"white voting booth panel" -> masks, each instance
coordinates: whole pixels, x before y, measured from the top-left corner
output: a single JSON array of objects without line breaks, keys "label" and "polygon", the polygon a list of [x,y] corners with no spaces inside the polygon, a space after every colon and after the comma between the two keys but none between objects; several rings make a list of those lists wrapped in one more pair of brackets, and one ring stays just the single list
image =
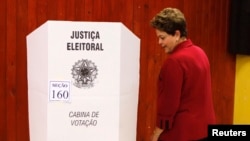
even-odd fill
[{"label": "white voting booth panel", "polygon": [[69,21],[47,21],[27,36],[28,92],[30,137],[30,141],[136,141],[137,112],[139,87],[139,69],[140,39],[121,23],[117,22],[91,22]]}]

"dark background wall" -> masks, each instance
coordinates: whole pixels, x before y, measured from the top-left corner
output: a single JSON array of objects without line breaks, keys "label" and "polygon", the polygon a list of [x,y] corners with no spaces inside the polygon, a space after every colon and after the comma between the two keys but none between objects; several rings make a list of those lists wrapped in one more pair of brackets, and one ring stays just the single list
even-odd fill
[{"label": "dark background wall", "polygon": [[250,36],[249,37],[250,29],[250,0],[231,0],[230,9],[230,16],[229,29],[230,33],[229,38],[229,46],[228,48],[230,53],[235,54],[250,55],[250,46],[247,44],[249,44]]},{"label": "dark background wall", "polygon": [[232,123],[233,119],[235,67],[235,56],[228,53],[227,50],[228,42],[229,0],[167,0],[96,0],[2,0],[0,3],[0,30],[1,34],[0,43],[0,141],[29,141],[27,87],[26,37],[29,33],[48,20],[96,21],[106,21],[110,22],[114,21],[123,23],[141,39],[140,79],[140,86],[138,114],[137,135],[137,141],[148,141],[153,129],[155,122],[155,111],[156,87],[155,83],[160,67],[165,55],[157,43],[157,39],[154,31],[149,25],[150,19],[158,12],[166,7],[176,7],[180,9],[185,13],[188,24],[188,28],[189,36],[194,43],[202,47],[208,55],[211,64],[212,82],[215,109],[218,122],[224,124]]}]

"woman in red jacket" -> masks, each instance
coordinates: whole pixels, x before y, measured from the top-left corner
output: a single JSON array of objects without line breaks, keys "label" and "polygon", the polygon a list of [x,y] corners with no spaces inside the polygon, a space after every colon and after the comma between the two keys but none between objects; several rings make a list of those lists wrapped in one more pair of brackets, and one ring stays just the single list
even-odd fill
[{"label": "woman in red jacket", "polygon": [[159,76],[158,83],[157,119],[156,123],[156,127],[153,135],[151,141],[201,141],[206,140],[208,125],[215,123],[215,115],[213,106],[211,86],[210,64],[205,52],[199,47],[193,44],[191,40],[187,38],[186,20],[182,12],[175,8],[165,8],[156,15],[151,21],[151,25],[155,29],[159,44],[168,55],[162,66]]}]

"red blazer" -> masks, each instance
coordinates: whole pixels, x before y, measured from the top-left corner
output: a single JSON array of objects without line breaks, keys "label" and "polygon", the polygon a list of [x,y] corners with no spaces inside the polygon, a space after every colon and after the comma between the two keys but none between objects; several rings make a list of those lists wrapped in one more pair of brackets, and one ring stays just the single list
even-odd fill
[{"label": "red blazer", "polygon": [[158,84],[157,124],[158,128],[159,127],[165,130],[164,131],[159,138],[159,140],[164,141],[187,141],[201,139],[207,137],[207,132],[208,124],[215,124],[215,115],[214,111],[212,98],[211,83],[210,66],[209,61],[205,53],[201,48],[196,46],[188,39],[175,47],[174,51],[170,54],[163,64],[159,75]]}]

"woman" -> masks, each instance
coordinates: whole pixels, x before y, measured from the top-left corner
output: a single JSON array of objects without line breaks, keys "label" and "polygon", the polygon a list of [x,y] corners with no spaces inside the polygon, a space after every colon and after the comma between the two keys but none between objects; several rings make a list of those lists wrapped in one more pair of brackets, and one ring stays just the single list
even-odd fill
[{"label": "woman", "polygon": [[201,48],[193,44],[191,40],[187,38],[186,20],[182,12],[175,8],[165,8],[156,15],[151,21],[151,25],[155,29],[159,44],[168,55],[162,66],[159,76],[158,83],[157,120],[155,129],[151,141],[199,141],[206,140],[207,136],[207,129],[209,124],[215,124],[215,115],[213,107],[211,84],[210,65],[207,56]]}]

